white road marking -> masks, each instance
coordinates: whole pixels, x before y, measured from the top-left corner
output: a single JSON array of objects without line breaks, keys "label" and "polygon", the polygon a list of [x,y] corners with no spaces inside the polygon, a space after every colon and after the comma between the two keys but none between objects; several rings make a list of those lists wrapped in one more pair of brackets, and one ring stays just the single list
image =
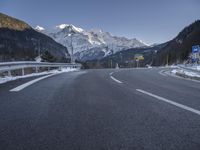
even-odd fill
[{"label": "white road marking", "polygon": [[164,70],[160,70],[162,71],[159,71],[159,74],[163,76],[167,76],[164,72]]},{"label": "white road marking", "polygon": [[155,98],[161,101],[163,101],[170,104],[183,109],[189,111],[198,115],[200,115],[200,111],[187,106],[176,102],[170,100],[159,96],[148,92],[140,89],[136,89],[136,91],[140,92],[147,95]]},{"label": "white road marking", "polygon": [[111,76],[114,72],[112,72],[108,74]]},{"label": "white road marking", "polygon": [[16,92],[20,91],[29,86],[39,81],[52,76],[56,75],[58,74],[49,74],[51,75],[44,76],[33,80],[23,84],[17,87],[10,90],[12,92]]},{"label": "white road marking", "polygon": [[122,84],[124,82],[122,82],[118,80],[112,76],[110,76],[111,79],[118,83]]}]

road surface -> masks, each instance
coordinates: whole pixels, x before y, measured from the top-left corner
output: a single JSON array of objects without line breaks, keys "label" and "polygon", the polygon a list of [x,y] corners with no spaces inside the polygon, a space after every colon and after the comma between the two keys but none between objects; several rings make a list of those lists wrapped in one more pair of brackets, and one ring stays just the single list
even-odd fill
[{"label": "road surface", "polygon": [[17,80],[0,85],[0,149],[3,150],[135,150],[200,150],[200,83],[164,75],[160,73],[161,69],[104,69],[100,70],[85,70],[60,74],[46,78],[23,88],[18,91],[10,91],[38,77]]}]

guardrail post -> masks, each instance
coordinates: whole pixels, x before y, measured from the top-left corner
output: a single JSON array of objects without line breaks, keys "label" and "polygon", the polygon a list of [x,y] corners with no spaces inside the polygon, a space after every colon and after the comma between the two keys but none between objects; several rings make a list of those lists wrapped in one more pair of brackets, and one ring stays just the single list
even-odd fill
[{"label": "guardrail post", "polygon": [[35,67],[36,73],[38,73],[38,67]]},{"label": "guardrail post", "polygon": [[22,76],[24,76],[25,75],[24,68],[22,68]]},{"label": "guardrail post", "polygon": [[59,68],[59,71],[63,70],[62,69],[61,65]]},{"label": "guardrail post", "polygon": [[9,69],[8,74],[9,77],[12,76],[11,71]]}]

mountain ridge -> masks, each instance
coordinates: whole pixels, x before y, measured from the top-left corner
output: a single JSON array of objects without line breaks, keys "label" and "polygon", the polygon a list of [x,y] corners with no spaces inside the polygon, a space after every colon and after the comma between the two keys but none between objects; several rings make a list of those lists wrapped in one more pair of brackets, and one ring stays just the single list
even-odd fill
[{"label": "mountain ridge", "polygon": [[29,60],[33,61],[39,54],[41,55],[49,53],[47,55],[54,59],[48,60],[49,59],[43,61],[50,61],[65,62],[69,61],[67,57],[69,57],[69,54],[67,48],[60,44],[56,42],[51,38],[41,33],[34,30],[33,28],[23,21],[20,20],[1,13],[0,14],[0,61],[25,61]]},{"label": "mountain ridge", "polygon": [[[166,65],[170,65],[180,63],[184,63],[189,60],[189,57],[192,51],[192,46],[195,45],[200,45],[200,20],[196,20],[196,21],[187,26],[178,33],[176,37],[175,37],[171,40],[161,44],[156,44],[146,48],[133,48],[118,52],[112,55],[107,56],[100,60],[87,61],[83,63],[86,69],[87,68],[108,68],[113,67],[117,64],[121,67],[136,67],[137,63],[134,58],[136,54],[140,54],[144,56],[144,60],[140,62],[140,67],[144,67],[146,65],[159,66]],[[111,67],[111,61],[113,65]]]},{"label": "mountain ridge", "polygon": [[0,22],[0,28],[7,28],[9,29],[22,31],[26,29],[31,29],[31,26],[30,26],[26,23],[25,22],[15,18],[2,13],[0,13],[0,19],[1,17]]},{"label": "mountain ridge", "polygon": [[200,45],[200,20],[197,20],[187,26],[179,32],[179,33],[175,38],[168,42],[168,44],[163,48],[161,50],[158,54],[155,65],[163,65],[167,64],[180,63],[188,60],[192,50],[192,46],[196,45]]},{"label": "mountain ridge", "polygon": [[110,54],[115,53],[119,51],[135,47],[145,47],[149,46],[145,44],[141,41],[136,39],[137,38],[130,39],[123,37],[114,36],[109,33],[110,32],[105,32],[101,30],[90,30],[88,31],[70,24],[60,24],[62,25],[57,25],[54,29],[50,30],[37,30],[51,37],[56,41],[67,47],[69,49],[71,49],[71,41],[72,39],[72,43],[74,52],[74,56],[75,56],[77,60],[83,60],[100,59]]}]

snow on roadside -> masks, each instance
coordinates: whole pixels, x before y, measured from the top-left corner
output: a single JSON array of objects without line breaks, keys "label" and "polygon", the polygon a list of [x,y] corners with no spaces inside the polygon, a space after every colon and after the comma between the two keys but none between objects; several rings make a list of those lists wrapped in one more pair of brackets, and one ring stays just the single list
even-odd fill
[{"label": "snow on roadside", "polygon": [[181,69],[174,69],[170,72],[176,75],[179,74],[184,75],[190,77],[195,77],[200,78],[200,74],[190,71],[188,71]]},{"label": "snow on roadside", "polygon": [[194,70],[199,71],[200,71],[200,65],[185,65],[187,66],[183,65],[183,67]]},{"label": "snow on roadside", "polygon": [[199,71],[200,71],[200,66],[196,66],[192,67],[192,69]]},{"label": "snow on roadside", "polygon": [[73,68],[74,69],[66,68],[62,68],[62,70],[54,70],[48,71],[37,73],[28,74],[23,76],[10,76],[0,77],[0,84],[15,80],[25,78],[31,77],[44,75],[51,74],[56,74],[64,72],[69,72],[76,71],[79,69]]}]

